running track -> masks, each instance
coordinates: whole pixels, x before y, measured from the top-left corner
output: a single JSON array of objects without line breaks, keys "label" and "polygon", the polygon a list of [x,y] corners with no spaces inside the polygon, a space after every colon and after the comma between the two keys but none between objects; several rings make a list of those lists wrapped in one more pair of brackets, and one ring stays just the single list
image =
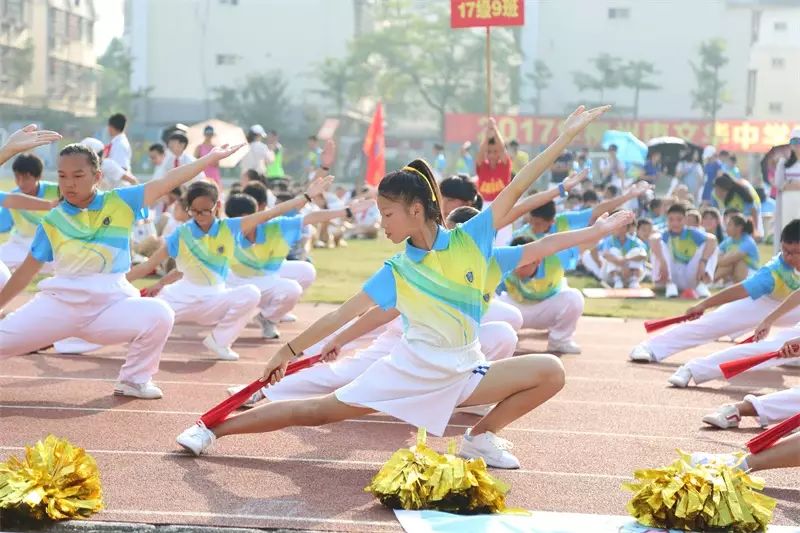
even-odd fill
[{"label": "running track", "polygon": [[[415,429],[380,414],[319,428],[297,428],[266,435],[240,436],[219,441],[208,456],[194,458],[180,452],[173,438],[225,395],[226,386],[247,382],[260,375],[263,356],[279,342],[262,343],[255,328],[249,328],[234,348],[243,356],[239,362],[217,362],[207,359],[199,341],[205,330],[181,325],[168,343],[157,379],[166,396],[156,401],[124,399],[110,395],[124,352],[117,346],[89,356],[59,356],[50,351],[0,362],[0,458],[22,453],[22,447],[50,433],[67,438],[94,454],[101,470],[107,509],[94,520],[380,532],[401,530],[393,515],[361,490],[394,450],[413,441]],[[762,371],[734,381],[687,390],[669,389],[664,381],[682,361],[705,352],[696,350],[659,365],[637,365],[627,362],[627,349],[645,336],[640,322],[583,317],[577,338],[584,348],[584,355],[562,357],[567,370],[567,386],[556,398],[503,433],[514,442],[523,470],[496,472],[513,486],[508,504],[538,510],[624,515],[628,494],[618,487],[635,469],[666,464],[675,458],[675,448],[721,452],[737,450],[759,430],[751,418],[736,432],[705,429],[699,418],[709,409],[750,392],[766,392],[800,384],[800,369]],[[764,473],[771,496],[779,500],[773,524],[800,525],[800,471],[775,471]],[[303,304],[298,310],[302,322],[281,328],[286,339],[330,308]],[[544,336],[530,331],[522,336],[518,353],[544,350]],[[462,414],[453,416],[447,437],[458,437],[476,417]],[[429,439],[440,452],[446,447],[445,439]]]}]

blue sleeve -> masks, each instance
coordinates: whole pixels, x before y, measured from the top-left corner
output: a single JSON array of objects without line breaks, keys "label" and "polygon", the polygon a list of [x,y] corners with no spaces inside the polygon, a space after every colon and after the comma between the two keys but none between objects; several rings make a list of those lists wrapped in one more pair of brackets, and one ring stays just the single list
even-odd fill
[{"label": "blue sleeve", "polygon": [[365,282],[362,289],[373,301],[373,302],[384,310],[387,310],[395,307],[397,302],[396,285],[392,267],[386,262],[383,267]]},{"label": "blue sleeve", "polygon": [[730,237],[726,237],[719,245],[719,249],[724,253],[727,252],[730,247],[731,240]]},{"label": "blue sleeve", "polygon": [[764,266],[758,270],[755,274],[745,280],[742,285],[750,297],[755,300],[763,296],[771,294],[773,292],[775,284],[770,267],[768,266]]},{"label": "blue sleeve", "polygon": [[488,207],[472,218],[461,225],[462,230],[471,236],[483,254],[484,258],[489,259],[491,256],[495,234],[492,207]]},{"label": "blue sleeve", "polygon": [[500,268],[503,277],[507,276],[511,272],[518,267],[522,258],[523,250],[524,246],[502,246],[494,249],[493,252],[495,258]]},{"label": "blue sleeve", "polygon": [[757,260],[758,260],[759,256],[759,252],[756,242],[751,238],[745,238],[742,242],[740,249],[747,255]]},{"label": "blue sleeve", "polygon": [[137,214],[137,219],[141,218],[142,211],[146,207],[144,204],[144,196],[145,184],[115,189],[114,192],[130,207],[133,212]]},{"label": "blue sleeve", "polygon": [[180,228],[178,228],[166,239],[166,243],[169,256],[173,258],[177,257],[179,251],[180,235]]},{"label": "blue sleeve", "polygon": [[0,207],[0,233],[5,233],[11,231],[14,225],[13,219],[9,210],[5,208]]},{"label": "blue sleeve", "polygon": [[690,238],[694,241],[695,244],[699,246],[706,242],[707,238],[706,232],[698,230],[694,228],[689,228],[689,234]]},{"label": "blue sleeve", "polygon": [[30,252],[34,259],[43,263],[53,261],[53,250],[49,239],[41,225],[38,225],[31,247]]},{"label": "blue sleeve", "polygon": [[4,203],[6,196],[7,198],[7,193],[0,191],[0,207],[2,207],[2,204]]},{"label": "blue sleeve", "polygon": [[227,218],[222,220],[221,222],[226,225],[234,236],[235,237],[241,234],[241,217],[237,217],[235,218]]},{"label": "blue sleeve", "polygon": [[569,230],[576,230],[588,227],[592,216],[592,209],[585,209],[583,210],[564,213],[563,215],[566,219],[568,224]]},{"label": "blue sleeve", "polygon": [[606,237],[601,241],[597,247],[597,248],[599,252],[604,252],[612,248],[612,242],[610,237]]},{"label": "blue sleeve", "polygon": [[303,223],[304,215],[298,215],[290,217],[279,217],[281,234],[286,242],[290,247],[294,246],[300,239],[302,235]]}]

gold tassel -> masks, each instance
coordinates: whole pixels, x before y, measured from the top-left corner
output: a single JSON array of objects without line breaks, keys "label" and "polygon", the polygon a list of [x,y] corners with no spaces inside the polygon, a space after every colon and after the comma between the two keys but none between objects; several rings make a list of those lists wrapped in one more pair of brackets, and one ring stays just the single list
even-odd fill
[{"label": "gold tassel", "polygon": [[426,446],[426,430],[419,428],[416,446],[396,451],[375,476],[364,490],[371,493],[388,507],[409,510],[427,509],[466,514],[505,512],[522,512],[526,511],[508,509],[505,504],[505,498],[510,486],[488,474],[485,462],[481,459],[465,460],[455,456],[455,443],[450,443],[448,453],[440,454]]},{"label": "gold tassel", "polygon": [[38,441],[33,447],[27,447],[24,462],[13,456],[0,465],[0,509],[17,509],[28,513],[39,520],[47,516],[55,520],[75,518],[86,518],[103,508],[102,493],[98,470],[94,459],[81,448],[77,448],[66,440],[49,435],[42,441]]},{"label": "gold tassel", "polygon": [[737,468],[718,463],[691,466],[691,456],[679,450],[680,458],[672,464],[664,468],[638,470],[633,474],[637,481],[623,484],[623,488],[635,493],[627,506],[628,512],[643,526],[700,531],[716,528],[724,528],[735,533],[749,533],[764,530],[770,522],[776,501],[760,492],[765,487],[762,479],[752,477]]}]

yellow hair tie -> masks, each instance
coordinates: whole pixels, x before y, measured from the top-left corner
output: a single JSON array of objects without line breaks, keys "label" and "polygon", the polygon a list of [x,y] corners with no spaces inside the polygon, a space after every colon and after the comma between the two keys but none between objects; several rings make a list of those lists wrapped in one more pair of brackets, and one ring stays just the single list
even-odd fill
[{"label": "yellow hair tie", "polygon": [[419,175],[425,182],[428,186],[431,193],[431,198],[433,202],[436,202],[436,196],[432,186],[428,178],[421,172],[417,169],[410,166],[406,166],[401,170],[407,171],[411,171]]}]

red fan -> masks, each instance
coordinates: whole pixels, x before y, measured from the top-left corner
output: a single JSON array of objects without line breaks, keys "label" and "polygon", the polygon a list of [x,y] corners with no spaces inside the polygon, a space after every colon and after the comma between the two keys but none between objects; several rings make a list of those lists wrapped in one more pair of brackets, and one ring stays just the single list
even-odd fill
[{"label": "red fan", "polygon": [[[206,427],[210,428],[219,424],[232,412],[238,408],[255,392],[263,387],[265,383],[259,379],[251,383],[235,394],[229,397],[218,404],[202,415],[200,419]],[[321,355],[317,355],[299,360],[289,364],[285,373],[286,376],[293,374],[303,369],[310,367],[321,360]]]},{"label": "red fan", "polygon": [[752,454],[757,454],[771,447],[776,442],[796,429],[800,427],[800,413],[798,413],[775,426],[757,435],[745,444]]},{"label": "red fan", "polygon": [[754,342],[755,338],[755,335],[751,335],[745,339],[736,343],[738,345],[748,344]]},{"label": "red fan", "polygon": [[669,326],[687,321],[694,320],[700,317],[701,313],[695,313],[693,314],[687,314],[663,319],[649,320],[644,322],[644,326],[647,332],[650,333]]},{"label": "red fan", "polygon": [[780,352],[776,351],[754,356],[746,357],[722,363],[719,366],[725,378],[728,379],[737,375],[764,362],[775,358],[779,356]]},{"label": "red fan", "polygon": [[145,297],[146,297],[147,293],[147,288],[143,288],[141,289],[140,290],[140,296]]}]

